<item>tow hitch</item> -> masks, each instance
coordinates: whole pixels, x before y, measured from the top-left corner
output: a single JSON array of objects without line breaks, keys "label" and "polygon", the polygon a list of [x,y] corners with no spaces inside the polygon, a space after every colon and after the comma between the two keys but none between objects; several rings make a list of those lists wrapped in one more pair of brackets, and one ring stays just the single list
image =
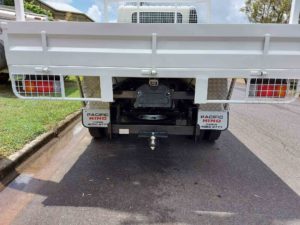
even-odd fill
[{"label": "tow hitch", "polygon": [[168,138],[168,134],[165,132],[141,132],[138,137],[143,138],[148,138],[149,142],[149,146],[152,151],[156,150],[156,149],[158,146],[159,142],[159,138]]}]

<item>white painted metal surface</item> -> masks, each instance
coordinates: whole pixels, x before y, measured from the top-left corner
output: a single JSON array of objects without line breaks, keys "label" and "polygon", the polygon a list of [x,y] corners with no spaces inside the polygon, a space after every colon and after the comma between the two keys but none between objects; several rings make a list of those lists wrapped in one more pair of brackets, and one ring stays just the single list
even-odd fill
[{"label": "white painted metal surface", "polygon": [[[245,98],[241,100],[211,99],[207,98],[208,80],[214,78],[245,78],[249,80],[252,78],[296,80],[300,79],[300,32],[299,25],[251,24],[238,25],[170,24],[124,24],[64,23],[51,22],[39,23],[28,23],[10,22],[1,24],[3,30],[7,59],[14,87],[15,94],[23,98],[54,99],[68,99],[62,91],[61,96],[45,96],[21,95],[14,82],[27,75],[41,75],[48,77],[59,76],[62,90],[64,87],[63,82],[63,76],[69,75],[88,76],[99,76],[101,85],[101,97],[92,99],[84,98],[88,100],[108,102],[113,102],[112,81],[113,77],[191,78],[196,80],[195,103],[280,103],[293,100],[297,94],[297,88],[288,100],[280,98],[249,98],[250,88],[248,84]],[[140,23],[142,8],[139,1],[126,1],[135,2],[137,13],[136,22]],[[183,1],[169,0],[173,12],[177,12],[176,8]],[[108,9],[111,2],[120,2],[119,0],[107,1],[103,5]],[[295,13],[299,3],[295,1],[293,6]],[[104,15],[105,21],[109,20],[108,10]],[[154,0],[145,1],[145,3],[162,2]],[[74,98],[70,100],[83,100]],[[177,13],[173,16],[178,17]]]},{"label": "white painted metal surface", "polygon": [[25,21],[24,3],[24,0],[14,0],[16,13],[16,21]]},{"label": "white painted metal surface", "polygon": [[101,101],[109,102],[113,101],[112,92],[112,77],[146,77],[197,78],[196,103],[206,103],[204,84],[210,78],[244,78],[255,77],[300,79],[300,32],[299,25],[266,25],[260,24],[238,25],[162,24],[110,24],[49,22],[39,23],[29,22],[23,23],[9,22],[1,25],[4,32],[6,54],[10,73],[17,74],[71,75],[100,76],[102,89]]},{"label": "white painted metal surface", "polygon": [[300,0],[292,0],[292,5],[290,19],[289,23],[292,24],[299,24],[300,18]]},{"label": "white painted metal surface", "polygon": [[228,77],[228,73],[232,75],[244,76],[259,75],[256,71],[266,71],[269,77],[279,75],[298,78],[300,68],[299,64],[300,56],[300,32],[299,25],[265,25],[261,24],[239,25],[217,25],[175,24],[171,25],[167,24],[110,24],[49,22],[39,23],[32,22],[24,23],[9,22],[2,25],[6,38],[5,45],[7,52],[7,59],[12,73],[34,73],[43,71],[52,74],[74,75],[87,74],[96,75],[103,74],[113,76],[136,76],[147,75],[147,70],[153,67],[157,72],[157,77],[172,76],[176,77],[187,76],[194,77],[198,74],[202,76]]}]

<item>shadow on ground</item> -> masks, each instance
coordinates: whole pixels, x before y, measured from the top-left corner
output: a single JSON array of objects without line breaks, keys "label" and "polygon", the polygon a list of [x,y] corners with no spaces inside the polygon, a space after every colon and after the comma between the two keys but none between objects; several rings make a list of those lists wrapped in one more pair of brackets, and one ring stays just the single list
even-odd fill
[{"label": "shadow on ground", "polygon": [[[107,141],[92,141],[85,151],[59,183],[33,179],[30,185],[41,185],[36,194],[46,196],[42,203],[45,207],[62,206],[103,208],[110,211],[127,213],[131,215],[141,215],[144,219],[134,217],[120,220],[120,224],[165,224],[169,223],[188,224],[277,224],[283,224],[284,222],[300,220],[300,197],[294,192],[244,145],[236,138],[228,130],[216,144],[200,143],[196,145],[190,140],[184,137],[173,137],[162,142],[159,150],[151,153],[145,145],[145,140],[138,140],[134,137],[121,137],[111,142]],[[13,188],[23,190],[22,183],[14,184]]]}]

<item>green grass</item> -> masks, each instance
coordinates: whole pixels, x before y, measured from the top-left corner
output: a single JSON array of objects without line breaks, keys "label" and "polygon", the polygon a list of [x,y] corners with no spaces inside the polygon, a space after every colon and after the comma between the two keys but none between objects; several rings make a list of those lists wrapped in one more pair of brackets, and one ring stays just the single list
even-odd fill
[{"label": "green grass", "polygon": [[[25,100],[17,99],[12,93],[10,85],[0,85],[0,159],[10,155],[23,147],[27,143],[31,141],[39,135],[53,128],[58,122],[62,120],[68,115],[80,109],[81,107],[81,103],[77,101],[45,101]],[[77,88],[76,82],[70,80],[66,86],[67,95],[72,96],[79,96],[79,92]]]}]

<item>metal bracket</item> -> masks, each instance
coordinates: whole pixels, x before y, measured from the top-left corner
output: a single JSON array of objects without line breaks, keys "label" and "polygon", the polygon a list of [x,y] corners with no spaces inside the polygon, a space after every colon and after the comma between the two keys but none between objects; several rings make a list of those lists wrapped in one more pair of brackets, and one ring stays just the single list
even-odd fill
[{"label": "metal bracket", "polygon": [[113,85],[112,81],[112,77],[108,76],[101,76],[100,79],[101,96],[101,101],[106,102],[113,102],[113,91],[112,87]]},{"label": "metal bracket", "polygon": [[267,74],[267,72],[266,71],[258,70],[254,70],[250,72],[250,76],[258,77],[261,76],[266,76]]},{"label": "metal bracket", "polygon": [[208,78],[206,77],[202,77],[204,78],[198,78],[196,79],[195,92],[195,101],[194,99],[195,104],[200,104],[205,103],[207,102],[208,88]]},{"label": "metal bracket", "polygon": [[147,76],[156,76],[158,74],[157,71],[152,69],[153,70],[149,69],[144,69],[146,70],[142,70],[141,73],[142,75]]},{"label": "metal bracket", "polygon": [[41,73],[48,73],[49,72],[49,68],[46,66],[39,66],[41,67],[36,67],[34,68],[36,72]]},{"label": "metal bracket", "polygon": [[270,43],[271,35],[269,34],[265,34],[264,46],[263,50],[263,54],[266,55],[267,55],[270,47]]},{"label": "metal bracket", "polygon": [[152,64],[151,75],[153,76],[157,75],[156,65],[155,60],[157,52],[157,35],[156,33],[152,33],[152,57],[151,61],[152,59]]}]

